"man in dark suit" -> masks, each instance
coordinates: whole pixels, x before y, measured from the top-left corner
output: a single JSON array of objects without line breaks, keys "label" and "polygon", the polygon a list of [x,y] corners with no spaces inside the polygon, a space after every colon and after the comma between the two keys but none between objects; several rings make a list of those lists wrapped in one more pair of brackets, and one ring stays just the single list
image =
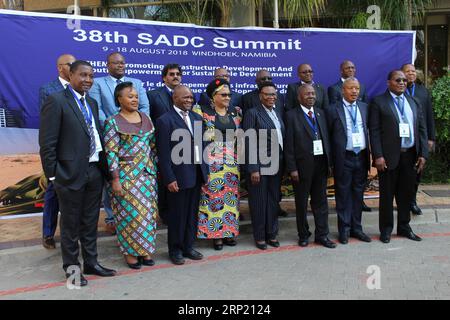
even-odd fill
[{"label": "man in dark suit", "polygon": [[[43,220],[43,238],[42,243],[45,248],[50,249],[55,249],[56,247],[54,236],[57,225],[59,208],[57,196],[52,182],[48,181],[47,188],[44,197]],[[76,60],[74,56],[70,54],[62,54],[57,60],[57,66],[59,77],[56,79],[40,87],[39,92],[39,107],[41,111],[44,103],[48,97],[51,94],[65,90],[69,84],[70,66]]]},{"label": "man in dark suit", "polygon": [[[404,64],[401,69],[405,74],[408,81],[407,88],[404,93],[415,98],[419,102],[421,106],[427,133],[428,145],[428,149],[430,153],[433,149],[435,141],[435,126],[433,110],[431,96],[429,92],[426,87],[416,82],[417,78],[415,66],[412,64]],[[411,205],[411,211],[413,214],[420,215],[422,214],[422,210],[418,206],[416,201],[416,197],[418,188],[421,178],[421,174],[418,174],[415,186],[415,195],[413,201]]]},{"label": "man in dark suit", "polygon": [[[276,238],[278,233],[278,217],[280,197],[281,178],[283,175],[283,148],[285,131],[285,127],[283,121],[283,109],[276,106],[277,94],[276,86],[270,82],[265,82],[259,86],[259,94],[260,100],[259,104],[248,110],[243,119],[243,128],[246,132],[246,135],[253,138],[246,141],[246,158],[247,186],[249,194],[249,206],[251,215],[254,239],[257,247],[262,250],[267,249],[267,244],[276,247],[281,246]],[[264,161],[259,155],[266,154],[269,161]],[[264,145],[267,149],[264,154],[258,149]],[[254,135],[248,135],[249,130],[253,131]],[[265,143],[261,142],[263,138],[267,141]]]},{"label": "man in dark suit", "polygon": [[298,76],[300,80],[299,82],[289,84],[287,90],[286,101],[285,106],[286,112],[298,106],[298,88],[303,84],[309,84],[313,86],[315,90],[316,101],[314,107],[326,110],[328,106],[328,99],[327,94],[323,86],[313,81],[314,75],[312,68],[309,64],[302,64],[297,67]]},{"label": "man in dark suit", "polygon": [[[161,87],[147,92],[147,96],[151,107],[150,110],[150,117],[154,124],[156,124],[157,119],[169,111],[173,110],[173,102],[172,97],[174,88],[180,84],[182,79],[182,72],[181,67],[177,64],[168,64],[163,67],[162,74],[163,86]],[[158,179],[158,206],[159,216],[164,224],[167,224],[168,205],[167,192],[165,186],[161,184],[161,179]]]},{"label": "man in dark suit", "polygon": [[[214,79],[221,79],[225,80],[230,83],[230,75],[227,69],[223,68],[217,68],[214,72]],[[231,90],[231,95],[230,106],[234,107],[238,106],[238,107],[242,108],[242,94],[232,91]],[[205,105],[210,105],[210,99],[205,91],[201,95],[198,104],[202,106]]]},{"label": "man in dark suit", "polygon": [[93,68],[88,62],[79,60],[72,63],[70,67],[70,85],[63,91],[50,95],[45,102],[41,111],[41,124],[39,134],[40,155],[44,172],[47,178],[53,182],[59,201],[61,216],[60,222],[63,268],[66,273],[66,277],[72,279],[72,284],[87,285],[87,281],[80,272],[80,264],[78,260],[80,240],[84,266],[83,273],[101,276],[115,276],[115,271],[101,266],[97,260],[97,229],[103,181],[103,174],[106,174],[106,161],[99,133],[100,128],[97,103],[86,94],[93,84]]},{"label": "man in dark suit", "polygon": [[[353,62],[348,60],[344,60],[340,65],[341,79],[334,84],[328,88],[328,99],[330,104],[340,103],[342,100],[342,90],[343,84],[346,79],[351,77],[354,78],[356,77],[356,68]],[[360,91],[357,100],[363,102],[367,104],[369,103],[368,98],[365,87],[361,82],[360,85]]]},{"label": "man in dark suit", "polygon": [[[183,256],[195,260],[199,260],[203,258],[202,254],[193,249],[194,240],[196,236],[201,185],[208,181],[208,166],[202,161],[203,149],[202,138],[203,134],[202,117],[191,111],[194,99],[192,92],[188,87],[180,85],[174,89],[173,98],[174,106],[156,121],[156,138],[160,170],[163,186],[168,189],[167,196],[168,213],[167,217],[168,227],[168,237],[169,257],[174,264],[179,265],[185,262]],[[174,160],[171,156],[174,149],[179,149],[182,144],[182,150],[175,153],[181,157]],[[172,141],[176,131],[178,140]],[[180,129],[184,129],[183,134],[179,135]]]},{"label": "man in dark suit", "polygon": [[[248,92],[242,96],[242,112],[244,116],[247,111],[257,106],[261,106],[259,87],[266,83],[272,83],[272,76],[270,72],[264,69],[260,69],[256,74],[256,79],[255,81],[257,85],[257,89],[252,91]],[[284,109],[285,111],[284,103],[284,99],[283,95],[277,93],[277,98],[275,101],[275,106],[277,110],[282,110],[281,112],[284,116]],[[288,213],[279,206],[278,215],[284,217],[288,216]],[[282,197],[281,192],[281,188],[279,192],[280,194],[280,202]],[[247,185],[247,182],[244,183]]]},{"label": "man in dark suit", "polygon": [[[270,72],[264,69],[260,69],[256,74],[256,78],[255,80],[257,88],[247,93],[242,96],[242,108],[243,116],[250,109],[261,104],[259,93],[259,87],[266,82],[272,82],[272,76]],[[276,107],[279,109],[284,109],[284,100],[283,95],[277,94]]]},{"label": "man in dark suit", "polygon": [[172,109],[173,105],[172,98],[174,88],[180,84],[182,80],[182,72],[181,67],[177,64],[168,64],[163,67],[162,74],[163,86],[161,87],[147,92],[147,96],[151,107],[150,110],[150,116],[153,122],[156,123],[157,119],[168,111]]},{"label": "man in dark suit", "polygon": [[372,241],[363,231],[361,222],[362,214],[362,201],[368,173],[370,166],[370,158],[368,134],[368,104],[357,100],[361,89],[358,80],[352,77],[347,77],[342,86],[342,99],[334,104],[330,104],[326,114],[331,142],[331,146],[334,169],[334,176],[336,196],[336,208],[338,219],[339,242],[346,245],[350,236],[366,242]]},{"label": "man in dark suit", "polygon": [[410,220],[410,209],[411,203],[414,198],[416,175],[422,171],[428,154],[426,130],[420,105],[412,98],[404,94],[406,87],[407,80],[403,72],[399,70],[389,72],[387,84],[389,89],[383,94],[374,98],[369,109],[369,121],[371,149],[374,161],[374,165],[377,169],[379,177],[380,200],[379,209],[379,217],[380,239],[383,243],[389,243],[394,224],[393,207],[394,196],[397,204],[397,235],[406,237],[412,240],[421,241],[420,237],[413,232],[409,224]]},{"label": "man in dark suit", "polygon": [[314,215],[315,225],[315,242],[329,248],[335,248],[336,244],[328,239],[328,205],[326,192],[327,180],[332,162],[331,152],[325,115],[322,109],[315,107],[316,98],[314,86],[305,83],[298,88],[298,106],[286,113],[286,136],[285,157],[287,170],[292,180],[295,195],[297,226],[300,246],[304,247],[308,245],[308,239],[311,234],[307,221],[307,203],[309,195],[311,195],[311,207]]},{"label": "man in dark suit", "polygon": [[[352,77],[354,78],[356,74],[356,68],[354,64],[350,60],[346,60],[341,63],[340,67],[341,75],[341,79],[336,83],[328,88],[328,99],[330,104],[340,103],[342,100],[342,89],[343,83],[347,78]],[[360,85],[360,91],[357,100],[368,104],[369,102],[365,87],[361,82]],[[362,210],[369,212],[373,210],[366,205],[364,201],[362,201]]]}]

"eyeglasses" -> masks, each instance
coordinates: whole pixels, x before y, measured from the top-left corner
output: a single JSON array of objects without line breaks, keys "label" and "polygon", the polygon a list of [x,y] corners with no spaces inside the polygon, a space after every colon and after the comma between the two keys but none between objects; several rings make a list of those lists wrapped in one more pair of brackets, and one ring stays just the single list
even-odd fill
[{"label": "eyeglasses", "polygon": [[394,81],[398,83],[403,82],[407,82],[407,79],[405,78],[398,78],[394,80]]},{"label": "eyeglasses", "polygon": [[304,70],[306,71],[302,71],[299,73],[304,74],[311,73],[311,74],[315,72],[312,70]]},{"label": "eyeglasses", "polygon": [[230,97],[231,99],[232,94],[230,93],[222,93],[217,95],[221,95],[220,96],[225,98],[226,97]]},{"label": "eyeglasses", "polygon": [[176,76],[180,76],[183,75],[179,72],[169,72],[168,75],[172,77]]},{"label": "eyeglasses", "polygon": [[272,77],[266,76],[265,77],[261,77],[260,80],[265,81],[271,81],[272,79]]},{"label": "eyeglasses", "polygon": [[218,74],[220,75],[216,75],[215,78],[218,79],[224,78],[228,78],[231,76],[228,74]]},{"label": "eyeglasses", "polygon": [[116,65],[125,65],[126,63],[122,61],[117,61],[119,62],[110,62],[111,64]]},{"label": "eyeglasses", "polygon": [[277,93],[267,93],[261,92],[264,96],[269,97],[276,97],[277,95]]}]

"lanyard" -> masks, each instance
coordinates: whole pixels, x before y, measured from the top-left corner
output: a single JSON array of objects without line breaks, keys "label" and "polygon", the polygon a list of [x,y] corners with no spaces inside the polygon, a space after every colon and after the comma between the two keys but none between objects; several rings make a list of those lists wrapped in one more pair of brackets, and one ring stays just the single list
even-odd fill
[{"label": "lanyard", "polygon": [[[86,104],[85,106],[83,105],[76,95],[72,87],[70,85],[68,86],[74,97],[77,102],[78,105],[84,116],[86,121],[91,124],[92,123],[92,119],[93,117],[91,109],[85,97],[84,100]],[[84,111],[83,113],[83,109],[87,112],[85,113]]]},{"label": "lanyard", "polygon": [[411,92],[410,92],[407,87],[406,92],[406,93],[411,96],[414,97],[415,95],[415,82],[411,87]]},{"label": "lanyard", "polygon": [[393,98],[394,102],[394,103],[396,107],[400,112],[401,113],[401,117],[404,118],[404,107],[405,103],[404,101],[404,97],[401,97],[400,100],[402,101],[402,105],[400,109],[400,107],[398,103],[397,104],[397,99]]},{"label": "lanyard", "polygon": [[313,123],[310,118],[307,114],[303,112],[304,116],[312,130],[313,130],[316,137],[317,139],[318,135],[318,131],[317,120]]},{"label": "lanyard", "polygon": [[354,127],[357,127],[357,111],[358,113],[357,103],[355,106],[355,111],[353,114],[353,107],[351,105],[347,106],[344,104],[343,103],[344,107],[346,107],[350,114],[350,117],[352,121]]}]

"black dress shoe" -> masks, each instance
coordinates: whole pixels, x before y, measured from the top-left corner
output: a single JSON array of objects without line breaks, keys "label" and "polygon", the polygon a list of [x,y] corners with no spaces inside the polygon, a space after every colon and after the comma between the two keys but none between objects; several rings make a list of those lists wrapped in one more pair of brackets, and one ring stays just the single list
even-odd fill
[{"label": "black dress shoe", "polygon": [[416,241],[422,241],[422,238],[421,238],[414,233],[413,231],[408,231],[410,232],[398,232],[397,235],[400,236],[405,237],[411,240]]},{"label": "black dress shoe", "polygon": [[280,208],[279,213],[278,211],[278,216],[281,217],[286,217],[288,216],[288,212],[287,212],[284,210]]},{"label": "black dress shoe", "polygon": [[325,247],[328,248],[336,248],[336,244],[327,238],[320,238],[322,239],[317,239],[316,238],[315,243],[320,244]]},{"label": "black dress shoe", "polygon": [[364,242],[371,242],[371,238],[364,233],[362,232],[359,232],[355,233],[351,233],[350,236]]},{"label": "black dress shoe", "polygon": [[[87,279],[84,277],[82,273],[80,273],[79,278],[79,286],[82,287],[87,285],[88,283]],[[67,280],[69,277],[73,277],[71,283],[73,285],[77,285],[76,282],[76,277],[69,273],[66,273],[65,275]]]},{"label": "black dress shoe", "polygon": [[128,267],[132,269],[136,269],[135,270],[141,269],[142,264],[139,261],[135,263],[134,264],[130,263],[127,262]]},{"label": "black dress shoe", "polygon": [[155,265],[155,261],[152,259],[147,259],[147,260],[142,256],[140,256],[139,259],[139,263],[145,266],[153,266]]},{"label": "black dress shoe", "polygon": [[348,244],[348,236],[344,235],[340,235],[338,240],[340,240],[338,241],[342,244]]},{"label": "black dress shoe", "polygon": [[423,213],[421,209],[416,205],[418,204],[413,204],[411,207],[411,212],[416,215],[423,215]]},{"label": "black dress shoe", "polygon": [[274,239],[273,240],[269,240],[268,239],[267,244],[273,247],[280,247],[280,244],[278,240]]},{"label": "black dress shoe", "polygon": [[116,273],[116,271],[111,269],[106,268],[97,263],[97,264],[93,266],[84,264],[83,273],[86,274],[95,275],[103,277],[110,277],[115,275]]},{"label": "black dress shoe", "polygon": [[222,239],[214,239],[213,241],[213,245],[214,249],[218,251],[223,249],[223,242],[218,242]]},{"label": "black dress shoe", "polygon": [[190,251],[183,253],[183,256],[193,260],[201,260],[203,257],[203,255],[199,252],[193,249],[190,250]]},{"label": "black dress shoe", "polygon": [[236,246],[237,243],[235,239],[233,238],[224,238],[223,241],[224,244],[228,246]]},{"label": "black dress shoe", "polygon": [[261,250],[266,250],[267,248],[267,244],[265,243],[261,243],[255,242],[256,247]]},{"label": "black dress shoe", "polygon": [[372,210],[371,208],[366,205],[364,201],[363,200],[362,207],[362,211],[369,212],[373,211]]},{"label": "black dress shoe", "polygon": [[171,260],[173,264],[178,265],[183,265],[185,263],[185,259],[183,258],[181,254],[172,254],[174,255],[169,255],[170,259]]},{"label": "black dress shoe", "polygon": [[388,234],[382,234],[384,233],[380,234],[380,241],[384,243],[389,243],[390,241],[391,236]]},{"label": "black dress shoe", "polygon": [[298,240],[298,242],[299,246],[304,247],[308,246],[309,242],[308,239],[302,239]]}]

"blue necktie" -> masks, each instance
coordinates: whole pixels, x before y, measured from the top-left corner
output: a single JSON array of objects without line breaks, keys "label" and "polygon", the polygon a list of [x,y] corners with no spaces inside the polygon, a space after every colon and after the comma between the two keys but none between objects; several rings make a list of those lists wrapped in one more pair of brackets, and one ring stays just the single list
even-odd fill
[{"label": "blue necktie", "polygon": [[85,99],[82,97],[81,96],[80,101],[82,105],[81,111],[82,111],[86,124],[87,125],[90,137],[90,153],[89,157],[92,157],[94,154],[96,150],[95,140],[95,136],[93,127],[89,117],[88,111],[85,103]]},{"label": "blue necktie", "polygon": [[[357,108],[356,104],[351,104],[351,108],[352,126],[352,133],[359,133],[359,132],[357,124]],[[361,151],[360,147],[353,147],[353,151],[356,155],[357,154]],[[353,119],[355,119],[354,122],[353,124]]]},{"label": "blue necktie", "polygon": [[121,81],[123,80],[118,79],[116,81],[117,86],[118,85],[123,82]]}]

